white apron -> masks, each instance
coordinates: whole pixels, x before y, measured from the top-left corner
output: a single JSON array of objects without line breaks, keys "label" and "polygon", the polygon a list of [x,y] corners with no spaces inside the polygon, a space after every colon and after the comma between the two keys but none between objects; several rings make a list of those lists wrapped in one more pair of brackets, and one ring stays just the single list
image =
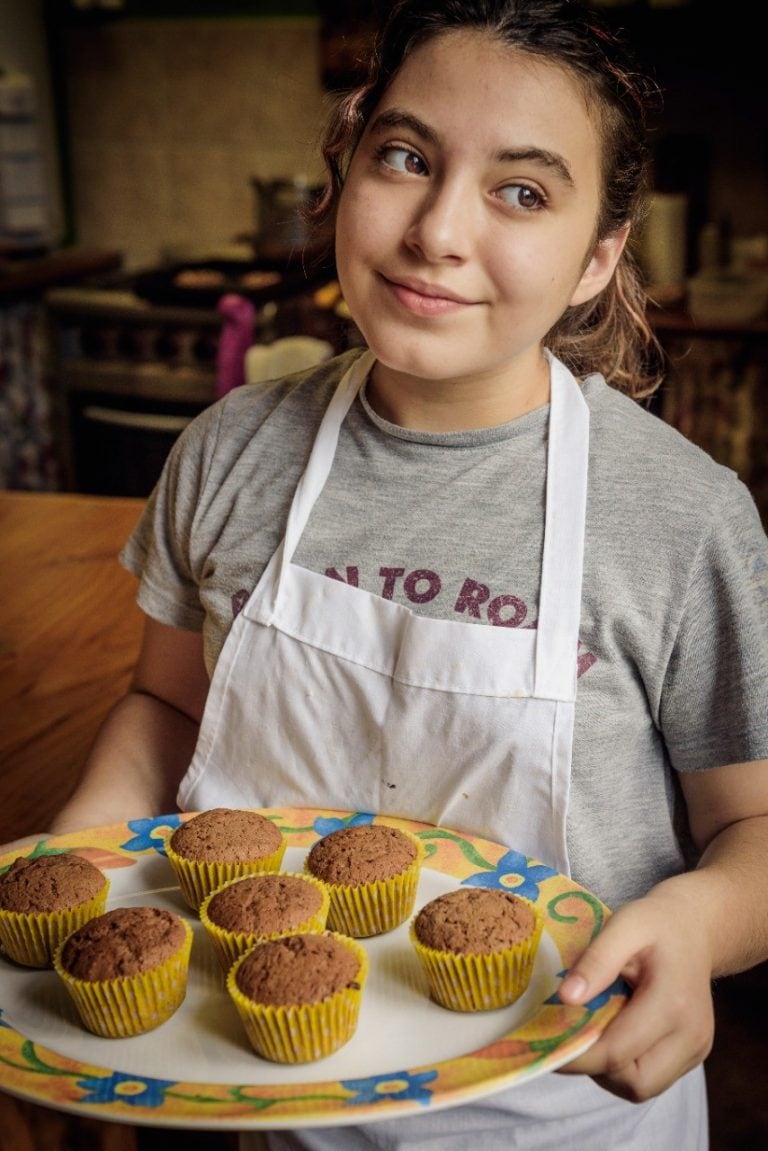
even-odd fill
[{"label": "white apron", "polygon": [[[195,754],[177,795],[182,809],[201,810],[216,806],[315,806],[402,816],[486,836],[570,874],[566,832],[575,700],[589,445],[589,412],[577,382],[552,356],[545,527],[537,627],[524,629],[446,621],[415,615],[406,607],[293,564],[292,557],[332,466],[341,425],[375,360],[367,351],[345,373],[325,414],[290,509],[285,536],[227,637],[213,676]],[[548,1076],[545,1086],[536,1081],[493,1098],[506,1124],[519,1099],[527,1119],[565,1120],[566,1144],[551,1143],[575,1147],[574,1111],[585,1110],[590,1130],[611,1122],[612,1098],[588,1080]],[[318,1146],[343,1147],[354,1137],[349,1129],[311,1132]],[[647,1151],[656,1132],[643,1126],[638,1142],[605,1143],[606,1151],[624,1147]],[[674,1151],[700,1151],[705,1144],[687,1141],[676,1131]],[[426,1137],[431,1123],[419,1116],[418,1136]],[[618,1106],[631,1112],[630,1131],[641,1115],[626,1103]],[[549,1147],[549,1143],[514,1142],[514,1147]],[[666,1113],[663,1133],[668,1139],[673,1123]],[[495,527],[503,540],[507,525]]]},{"label": "white apron", "polygon": [[198,810],[218,805],[312,805],[399,815],[472,832],[509,844],[567,874],[569,870],[565,835],[575,697],[588,444],[588,409],[574,380],[557,361],[553,362],[547,510],[538,628],[518,629],[439,620],[416,615],[406,607],[291,563],[294,550],[331,468],[341,424],[370,369],[373,356],[365,352],[342,379],[320,427],[308,465],[295,493],[284,539],[229,633],[214,673],[196,752],[178,795],[183,808]]}]

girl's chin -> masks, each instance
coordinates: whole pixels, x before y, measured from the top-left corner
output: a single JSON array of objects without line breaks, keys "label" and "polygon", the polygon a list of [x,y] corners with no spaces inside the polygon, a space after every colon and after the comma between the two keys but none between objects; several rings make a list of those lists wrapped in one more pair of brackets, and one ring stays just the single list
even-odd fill
[{"label": "girl's chin", "polygon": [[462,376],[475,374],[472,365],[466,365],[456,357],[449,357],[444,354],[432,355],[428,347],[421,346],[414,348],[399,346],[393,351],[393,342],[383,342],[379,345],[374,341],[367,344],[376,357],[379,371],[388,375],[407,377],[436,383]]},{"label": "girl's chin", "polygon": [[425,364],[414,358],[391,360],[387,361],[377,357],[379,378],[413,380],[433,384],[447,383],[463,377],[463,373],[456,371],[456,365],[442,370],[432,362]]}]

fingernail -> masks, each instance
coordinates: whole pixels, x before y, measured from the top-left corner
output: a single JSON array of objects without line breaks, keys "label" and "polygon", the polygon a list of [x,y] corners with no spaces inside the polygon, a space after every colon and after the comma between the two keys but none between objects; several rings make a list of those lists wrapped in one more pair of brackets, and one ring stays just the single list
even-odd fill
[{"label": "fingernail", "polygon": [[577,973],[573,973],[566,976],[562,982],[560,988],[560,996],[562,999],[564,991],[568,999],[573,1000],[578,1000],[583,997],[587,989],[587,983],[584,977]]}]

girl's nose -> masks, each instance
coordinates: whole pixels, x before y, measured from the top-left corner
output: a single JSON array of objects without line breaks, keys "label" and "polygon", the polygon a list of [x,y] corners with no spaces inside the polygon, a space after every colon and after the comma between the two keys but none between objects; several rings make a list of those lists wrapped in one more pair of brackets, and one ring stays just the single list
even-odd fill
[{"label": "girl's nose", "polygon": [[432,185],[416,210],[405,237],[407,245],[423,259],[429,262],[462,262],[468,258],[471,248],[471,229],[472,211],[466,190],[456,184]]}]

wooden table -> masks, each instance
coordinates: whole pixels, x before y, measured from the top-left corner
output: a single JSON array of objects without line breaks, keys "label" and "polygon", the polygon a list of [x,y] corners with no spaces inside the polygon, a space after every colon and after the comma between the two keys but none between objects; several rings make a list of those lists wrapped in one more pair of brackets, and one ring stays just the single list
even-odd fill
[{"label": "wooden table", "polygon": [[[62,494],[43,494],[0,491],[0,842],[42,830],[73,788],[84,758],[105,714],[126,689],[140,642],[143,615],[134,603],[137,582],[118,563],[117,554],[134,526],[144,505],[143,500]],[[197,1151],[236,1151],[236,1136],[228,1132],[211,1133],[101,1122],[83,1115],[69,1115],[4,1094],[0,1074],[0,1150],[5,1151],[38,1151],[65,1147],[75,1151]]]},{"label": "wooden table", "polygon": [[140,642],[143,615],[135,604],[136,580],[120,566],[116,556],[135,525],[144,504],[144,500],[67,494],[0,491],[0,843],[43,830],[71,792],[101,720],[127,687]]}]

